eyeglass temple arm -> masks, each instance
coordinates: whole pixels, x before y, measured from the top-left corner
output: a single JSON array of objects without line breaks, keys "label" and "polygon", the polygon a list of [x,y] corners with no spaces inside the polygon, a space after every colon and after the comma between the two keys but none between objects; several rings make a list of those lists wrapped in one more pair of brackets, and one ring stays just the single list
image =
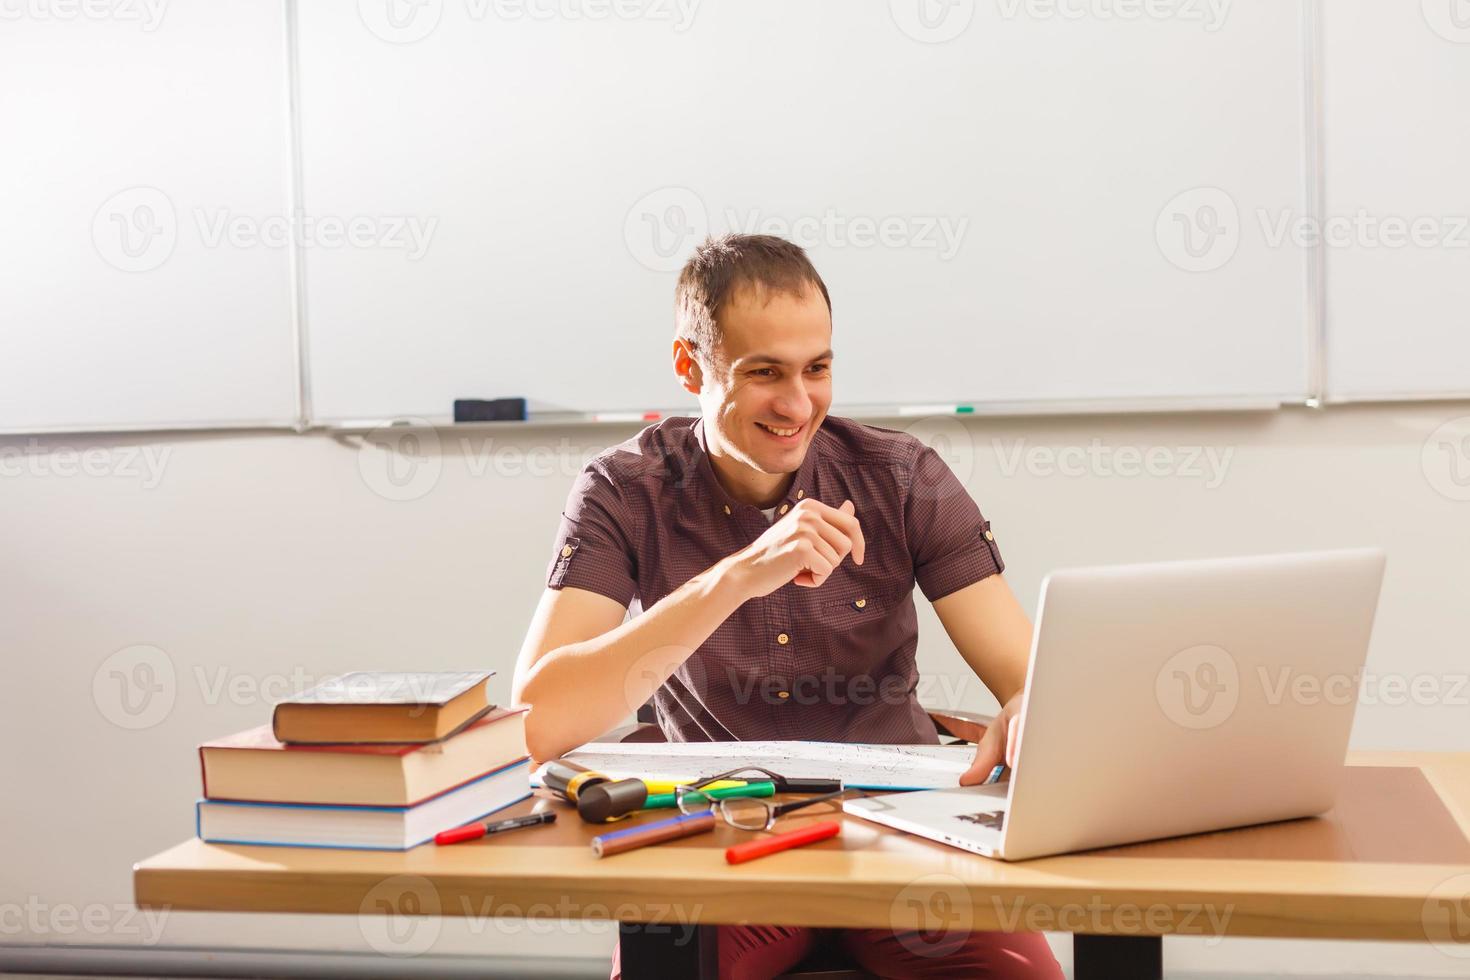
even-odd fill
[{"label": "eyeglass temple arm", "polygon": [[746,781],[763,781],[750,779],[744,774],[751,773],[758,773],[776,785],[778,790],[788,781],[783,777],[762,767],[750,766],[734,769],[688,784],[687,789],[702,789],[713,783],[728,779],[746,779]]},{"label": "eyeglass temple arm", "polygon": [[774,806],[772,810],[773,816],[779,816],[807,806],[831,800],[843,795],[848,790],[844,789],[837,790],[802,800],[792,801]]}]

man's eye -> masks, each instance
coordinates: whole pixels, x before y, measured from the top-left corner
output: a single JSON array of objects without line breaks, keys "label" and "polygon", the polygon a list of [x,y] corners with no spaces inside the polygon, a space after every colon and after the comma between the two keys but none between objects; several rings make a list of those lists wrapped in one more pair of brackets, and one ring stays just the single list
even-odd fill
[{"label": "man's eye", "polygon": [[812,373],[819,374],[824,373],[829,369],[830,365],[826,364],[820,364],[818,365],[812,365],[810,369]]},{"label": "man's eye", "polygon": [[764,368],[762,369],[756,369],[752,371],[752,374],[759,376],[770,376],[774,374],[773,370],[769,368]]}]

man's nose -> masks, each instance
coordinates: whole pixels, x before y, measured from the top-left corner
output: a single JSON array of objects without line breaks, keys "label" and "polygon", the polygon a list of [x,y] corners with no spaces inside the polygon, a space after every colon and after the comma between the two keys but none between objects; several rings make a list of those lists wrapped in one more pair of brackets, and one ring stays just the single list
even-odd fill
[{"label": "man's nose", "polygon": [[787,419],[799,423],[810,417],[812,402],[806,388],[804,378],[794,378],[783,387],[773,406],[778,413]]}]

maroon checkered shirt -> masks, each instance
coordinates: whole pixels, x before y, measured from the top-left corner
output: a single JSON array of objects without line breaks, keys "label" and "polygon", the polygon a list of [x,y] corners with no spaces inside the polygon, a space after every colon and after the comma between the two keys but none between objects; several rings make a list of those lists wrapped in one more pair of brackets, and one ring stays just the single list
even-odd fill
[{"label": "maroon checkered shirt", "polygon": [[[912,595],[915,582],[931,602],[1005,568],[987,521],[940,456],[911,435],[832,416],[825,418],[775,517],[809,496],[834,507],[851,498],[867,544],[863,566],[846,559],[823,585],[814,589],[791,584],[743,603],[658,690],[653,698],[660,727],[670,741],[793,739],[881,743],[935,743],[937,732],[916,697],[917,617]],[[702,420],[679,417],[659,422],[588,462],[569,495],[549,572],[549,588],[575,587],[648,608],[700,572],[755,541],[770,525],[760,508],[733,500],[717,480],[707,453]]]}]

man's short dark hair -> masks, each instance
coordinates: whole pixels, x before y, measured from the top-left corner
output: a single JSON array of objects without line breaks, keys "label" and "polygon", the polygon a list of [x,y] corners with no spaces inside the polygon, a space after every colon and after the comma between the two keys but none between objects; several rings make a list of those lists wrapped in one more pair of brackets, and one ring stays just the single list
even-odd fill
[{"label": "man's short dark hair", "polygon": [[675,292],[676,331],[695,351],[711,357],[723,336],[718,320],[721,309],[739,290],[754,289],[760,297],[778,293],[798,295],[813,287],[819,291],[831,313],[831,300],[824,282],[801,247],[784,239],[771,235],[728,234],[709,238],[698,245],[680,273]]}]

